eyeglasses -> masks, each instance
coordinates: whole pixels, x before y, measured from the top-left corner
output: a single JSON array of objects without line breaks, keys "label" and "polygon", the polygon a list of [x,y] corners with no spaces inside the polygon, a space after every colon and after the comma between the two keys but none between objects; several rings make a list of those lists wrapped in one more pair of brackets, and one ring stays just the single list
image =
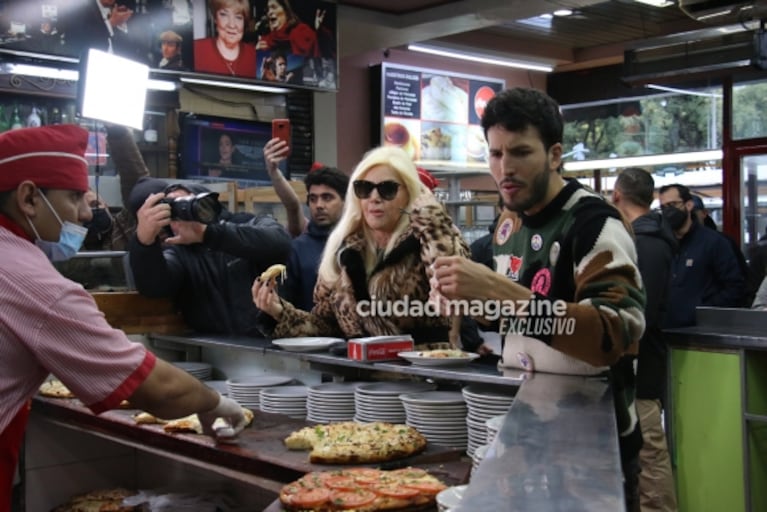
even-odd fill
[{"label": "eyeglasses", "polygon": [[675,201],[670,201],[662,205],[661,204],[661,208],[671,207],[675,208],[680,209],[685,205],[685,201],[681,200],[677,200]]},{"label": "eyeglasses", "polygon": [[381,199],[388,201],[394,199],[401,184],[392,180],[388,180],[377,183],[375,183],[365,180],[357,180],[353,182],[354,193],[358,199],[368,199],[374,190],[377,190]]}]

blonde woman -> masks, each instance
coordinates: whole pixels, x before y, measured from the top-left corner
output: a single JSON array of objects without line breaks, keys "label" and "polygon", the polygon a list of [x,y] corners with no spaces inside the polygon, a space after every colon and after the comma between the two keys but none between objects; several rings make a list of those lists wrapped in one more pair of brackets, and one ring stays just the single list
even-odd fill
[{"label": "blonde woman", "polygon": [[330,236],[323,252],[314,293],[314,307],[311,312],[302,311],[277,296],[274,282],[263,283],[256,279],[252,287],[254,303],[273,321],[272,337],[305,336],[339,336],[347,338],[376,335],[411,334],[417,345],[434,347],[457,343],[454,319],[438,315],[428,305],[430,290],[431,264],[438,255],[469,255],[467,246],[444,209],[419,179],[415,165],[407,153],[399,147],[377,147],[366,154],[352,173],[346,197],[344,213]]},{"label": "blonde woman", "polygon": [[198,39],[194,41],[194,71],[252,78],[256,78],[256,53],[254,45],[243,43],[244,30],[250,20],[250,5],[249,0],[209,0],[209,15],[213,17],[216,33],[213,37]]}]

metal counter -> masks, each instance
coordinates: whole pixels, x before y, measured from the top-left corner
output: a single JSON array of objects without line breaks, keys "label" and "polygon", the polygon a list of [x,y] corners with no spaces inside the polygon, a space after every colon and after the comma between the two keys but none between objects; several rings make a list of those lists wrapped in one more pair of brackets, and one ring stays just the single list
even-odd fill
[{"label": "metal counter", "polygon": [[520,388],[495,441],[472,478],[461,505],[453,512],[482,510],[505,511],[564,511],[581,510],[615,512],[625,510],[618,440],[611,389],[604,379],[527,373],[507,370],[502,372],[493,367],[476,365],[454,368],[421,367],[398,361],[366,363],[327,353],[288,352],[272,346],[269,340],[212,336],[190,336],[152,335],[153,343],[171,348],[175,344],[231,348],[275,354],[308,361],[316,368],[345,367],[416,375],[426,378],[516,386]]}]

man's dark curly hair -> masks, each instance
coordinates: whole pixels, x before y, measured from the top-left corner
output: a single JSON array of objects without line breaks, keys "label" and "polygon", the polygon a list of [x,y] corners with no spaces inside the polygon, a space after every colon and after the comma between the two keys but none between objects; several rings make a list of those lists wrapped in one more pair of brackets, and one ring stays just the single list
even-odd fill
[{"label": "man's dark curly hair", "polygon": [[487,104],[481,120],[481,125],[486,137],[489,128],[499,125],[512,132],[520,132],[532,126],[537,129],[546,150],[555,144],[563,142],[563,118],[561,114],[559,104],[549,96],[538,90],[527,88],[511,88],[503,91],[494,96]]},{"label": "man's dark curly hair", "polygon": [[305,175],[304,182],[307,193],[312,185],[325,185],[335,190],[343,200],[345,198],[349,183],[349,177],[344,173],[335,167],[323,166],[312,170]]}]

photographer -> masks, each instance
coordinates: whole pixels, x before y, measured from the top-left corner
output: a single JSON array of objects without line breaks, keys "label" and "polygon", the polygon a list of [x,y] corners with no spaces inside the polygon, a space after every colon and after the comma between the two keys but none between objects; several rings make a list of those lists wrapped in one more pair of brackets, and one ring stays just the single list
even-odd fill
[{"label": "photographer", "polygon": [[199,332],[222,334],[260,336],[256,323],[257,311],[252,307],[250,285],[259,274],[272,264],[286,262],[290,249],[290,237],[283,227],[271,217],[228,212],[215,200],[216,194],[204,195],[208,190],[200,185],[167,185],[163,180],[142,179],[131,193],[129,204],[138,217],[137,231],[129,245],[130,264],[139,293],[151,297],[167,297],[173,299],[188,325]]}]

